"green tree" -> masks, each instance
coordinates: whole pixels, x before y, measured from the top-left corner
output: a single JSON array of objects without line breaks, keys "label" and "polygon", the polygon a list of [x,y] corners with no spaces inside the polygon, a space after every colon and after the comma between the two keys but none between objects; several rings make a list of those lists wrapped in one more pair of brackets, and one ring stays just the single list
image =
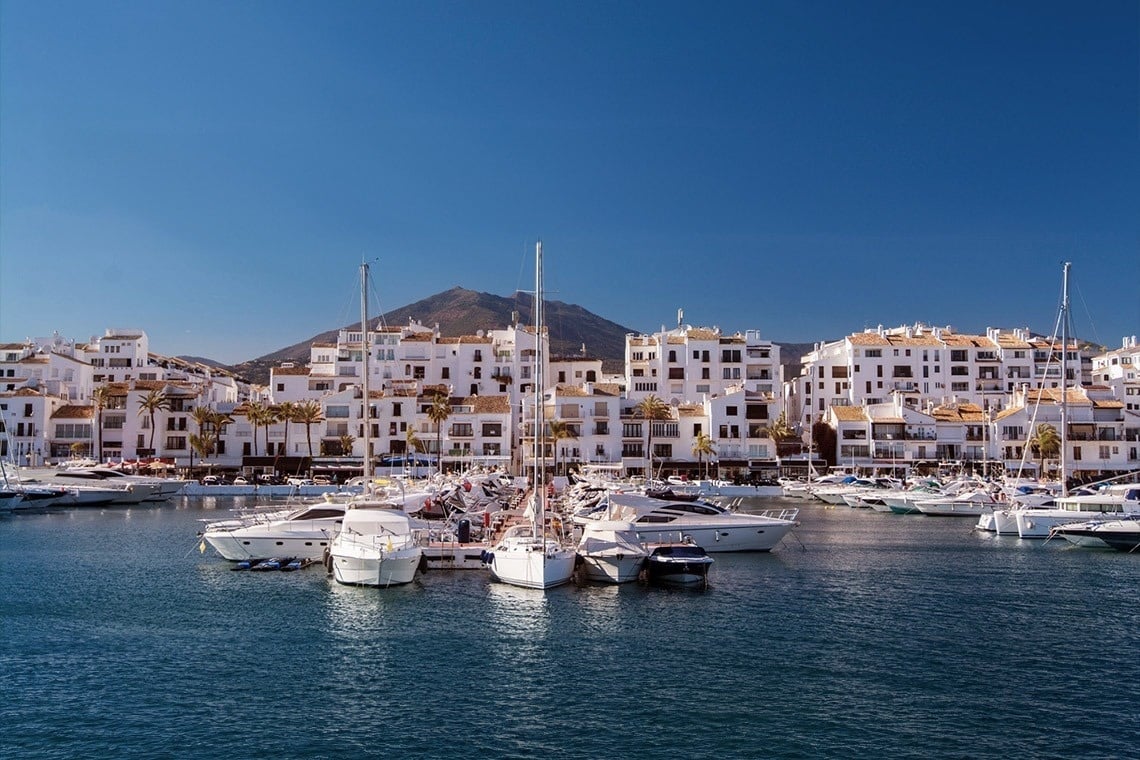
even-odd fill
[{"label": "green tree", "polygon": [[1056,458],[1060,455],[1061,439],[1058,431],[1052,424],[1043,423],[1038,425],[1028,443],[1030,449],[1039,459],[1039,473],[1044,475],[1044,464],[1046,459]]},{"label": "green tree", "polygon": [[655,395],[650,395],[636,404],[634,408],[634,416],[646,420],[647,448],[646,452],[648,464],[647,477],[652,477],[653,473],[652,442],[652,428],[655,421],[668,420],[672,418],[672,409],[667,403]]},{"label": "green tree", "polygon": [[[692,452],[698,457],[698,473],[706,455],[710,460],[716,453],[713,441],[707,434],[701,432],[696,435],[693,445]],[[708,470],[706,464],[705,469],[705,479],[708,479]]]},{"label": "green tree", "polygon": [[436,392],[426,414],[429,419],[436,427],[438,470],[442,474],[442,437],[444,424],[451,415],[452,411],[449,396],[446,392]]},{"label": "green tree", "polygon": [[[216,436],[214,432],[210,431],[205,431],[200,433],[190,434],[189,441],[192,452],[197,452],[201,460],[206,460],[213,454],[216,441]],[[191,461],[191,469],[194,467]]]},{"label": "green tree", "polygon": [[[194,445],[194,440],[197,436],[200,439],[207,434],[214,422],[215,416],[215,412],[207,406],[200,405],[194,407],[191,411],[191,417],[198,428],[198,436],[190,435],[190,469],[193,470],[194,463],[193,462],[194,453],[199,451],[199,447]],[[216,439],[212,439],[210,445],[211,451]],[[200,455],[202,459],[207,458]]]},{"label": "green tree", "polygon": [[553,470],[554,474],[558,475],[558,445],[561,440],[576,440],[577,436],[572,425],[562,420],[550,420],[549,427],[549,436],[552,442],[553,450]]},{"label": "green tree", "polygon": [[95,458],[98,462],[102,462],[103,458],[102,430],[103,412],[107,407],[112,394],[109,387],[105,385],[100,385],[93,390],[92,398],[95,414],[95,430],[96,434],[95,451]]},{"label": "green tree", "polygon": [[160,411],[168,411],[171,406],[170,401],[160,389],[152,389],[143,397],[139,399],[139,408],[138,413],[141,415],[146,414],[150,424],[150,439],[149,446],[150,456],[154,456],[156,452],[154,445],[154,438],[156,430],[156,414]]},{"label": "green tree", "polygon": [[293,422],[305,425],[306,431],[306,437],[310,461],[313,456],[313,450],[311,436],[311,427],[324,421],[321,405],[317,400],[309,399],[295,405]]},{"label": "green tree", "polygon": [[[246,407],[246,417],[253,429],[253,455],[257,457],[259,453],[258,446],[258,431],[260,427],[267,427],[275,422],[276,416],[269,406],[261,402],[251,402]],[[266,439],[268,436],[268,429],[266,432]]]},{"label": "green tree", "polygon": [[286,457],[289,455],[289,431],[291,423],[293,423],[297,414],[297,402],[286,401],[273,405],[271,408],[274,414],[274,421],[279,422],[284,424],[284,445]]},{"label": "green tree", "polygon": [[350,456],[353,452],[353,446],[356,440],[354,436],[350,434],[346,434],[339,436],[338,441],[342,456]]}]

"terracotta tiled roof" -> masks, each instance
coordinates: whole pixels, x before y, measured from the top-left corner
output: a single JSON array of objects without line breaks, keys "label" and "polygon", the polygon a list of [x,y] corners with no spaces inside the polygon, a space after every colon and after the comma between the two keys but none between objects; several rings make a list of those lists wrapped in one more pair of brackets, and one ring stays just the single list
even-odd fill
[{"label": "terracotta tiled roof", "polygon": [[678,417],[705,417],[704,406],[691,404],[682,404],[677,407],[677,411]]},{"label": "terracotta tiled roof", "polygon": [[932,335],[925,334],[909,337],[902,335],[892,335],[886,336],[888,343],[893,346],[908,347],[938,347],[942,345],[940,341]]},{"label": "terracotta tiled roof", "polygon": [[92,419],[94,415],[92,406],[67,405],[61,407],[54,412],[51,417],[53,419]]},{"label": "terracotta tiled roof", "polygon": [[134,389],[137,390],[147,391],[154,390],[161,390],[167,385],[167,381],[159,380],[136,380],[134,383]]},{"label": "terracotta tiled roof", "polygon": [[1124,408],[1124,403],[1117,400],[1093,400],[1092,404],[1094,408],[1119,409]]},{"label": "terracotta tiled roof", "polygon": [[682,336],[669,335],[666,340],[667,344],[672,345],[681,345],[685,343],[684,337]]},{"label": "terracotta tiled roof", "polygon": [[511,411],[510,400],[509,396],[502,394],[469,397],[463,400],[463,404],[468,404],[472,406],[475,413],[482,414],[509,414]]},{"label": "terracotta tiled roof", "polygon": [[594,383],[594,395],[599,396],[619,396],[621,392],[621,385],[610,383]]},{"label": "terracotta tiled roof", "polygon": [[958,403],[960,404],[935,407],[931,413],[935,420],[941,422],[983,422],[985,418],[983,409],[976,404],[970,403]]},{"label": "terracotta tiled roof", "polygon": [[36,354],[25,358],[19,361],[20,364],[47,364],[49,361],[48,357]]},{"label": "terracotta tiled roof", "polygon": [[336,343],[322,342],[315,342],[311,344],[311,348],[336,348],[337,344]]},{"label": "terracotta tiled roof", "polygon": [[9,343],[5,344],[0,344],[0,350],[5,350],[10,351],[17,350],[21,350],[25,348],[24,344],[16,343]]},{"label": "terracotta tiled roof", "polygon": [[951,334],[943,333],[942,342],[949,346],[988,348],[996,348],[997,344],[986,336],[955,334]]},{"label": "terracotta tiled roof", "polygon": [[[1063,401],[1061,389],[1053,388],[1045,389],[1029,389],[1026,393],[1027,403],[1048,402],[1059,404]],[[1086,406],[1090,403],[1088,397],[1080,389],[1070,388],[1066,390],[1064,400],[1066,404],[1071,405]]]},{"label": "terracotta tiled roof", "polygon": [[275,367],[271,369],[271,375],[278,376],[306,376],[310,374],[309,367]]},{"label": "terracotta tiled roof", "polygon": [[688,331],[688,338],[691,340],[716,340],[720,335],[719,331],[706,328],[693,328]]},{"label": "terracotta tiled roof", "polygon": [[831,406],[831,412],[839,422],[854,422],[867,421],[867,417],[862,406]]},{"label": "terracotta tiled roof", "polygon": [[1024,407],[1011,407],[1002,410],[995,415],[993,419],[996,421],[1001,420],[1024,411]]},{"label": "terracotta tiled roof", "polygon": [[43,397],[44,393],[31,388],[23,387],[25,388],[19,388],[9,393],[1,394],[7,397]]},{"label": "terracotta tiled roof", "polygon": [[890,341],[876,333],[859,333],[848,336],[847,340],[853,345],[864,346],[886,346],[890,345]]},{"label": "terracotta tiled roof", "polygon": [[584,386],[564,384],[560,384],[556,386],[556,393],[558,396],[573,397],[585,397],[588,395]]},{"label": "terracotta tiled roof", "polygon": [[402,337],[401,342],[407,343],[416,342],[424,342],[428,343],[432,342],[434,336],[430,333],[418,333],[407,335]]}]

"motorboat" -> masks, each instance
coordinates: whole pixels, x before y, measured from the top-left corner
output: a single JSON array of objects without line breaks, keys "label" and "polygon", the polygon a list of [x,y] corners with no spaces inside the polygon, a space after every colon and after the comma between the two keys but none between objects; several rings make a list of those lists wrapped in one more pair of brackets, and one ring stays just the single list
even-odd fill
[{"label": "motorboat", "polygon": [[250,514],[235,519],[208,522],[200,536],[224,558],[231,561],[262,559],[285,554],[301,558],[322,559],[334,536],[339,532],[347,505],[330,500],[323,500],[295,509]]},{"label": "motorboat", "polygon": [[407,584],[413,581],[424,560],[423,539],[413,524],[412,518],[395,504],[381,501],[353,503],[345,510],[340,530],[330,543],[327,560],[336,581],[345,585],[384,587]]},{"label": "motorboat", "polygon": [[936,516],[959,516],[976,517],[993,510],[994,506],[1000,503],[988,491],[979,489],[971,492],[950,497],[938,498],[915,501],[914,505],[922,514]]},{"label": "motorboat", "polygon": [[1140,515],[1136,518],[1113,520],[1097,520],[1059,525],[1051,529],[1051,535],[1059,535],[1075,545],[1089,547],[1107,547],[1124,552],[1135,552],[1140,546]]},{"label": "motorboat", "polygon": [[75,486],[104,487],[130,492],[131,498],[116,499],[111,503],[140,503],[146,501],[163,501],[181,491],[186,481],[175,480],[165,481],[161,479],[130,475],[110,468],[88,467],[84,468],[66,468],[57,470],[49,476],[48,481],[53,484],[68,487]]},{"label": "motorboat", "polygon": [[1054,508],[1017,510],[1015,514],[1019,537],[1024,538],[1047,538],[1054,527],[1069,523],[1100,519],[1124,518],[1130,515],[1140,515],[1140,483],[1109,485],[1092,494],[1056,497]]},{"label": "motorboat", "polygon": [[590,521],[585,525],[577,549],[579,571],[586,580],[610,583],[622,583],[637,580],[648,552],[632,523],[623,521]]},{"label": "motorboat", "polygon": [[690,542],[671,542],[650,546],[650,551],[645,560],[645,575],[648,582],[671,586],[707,586],[709,569],[715,560],[703,548]]},{"label": "motorboat", "polygon": [[[687,537],[708,552],[728,552],[771,551],[793,527],[797,526],[798,509],[773,510],[757,513],[736,512],[701,500],[693,501],[661,500],[634,493],[610,493],[607,498],[603,519],[629,521],[642,541],[659,543],[683,540]],[[585,526],[587,518],[578,523]]]},{"label": "motorboat", "polygon": [[87,468],[73,468],[60,470],[56,475],[58,481],[63,482],[67,479],[83,480],[89,482],[103,481],[116,484],[130,484],[137,490],[145,490],[148,495],[144,496],[143,501],[164,501],[182,493],[188,481],[173,478],[150,477],[143,475],[134,475],[109,467],[89,467]]}]

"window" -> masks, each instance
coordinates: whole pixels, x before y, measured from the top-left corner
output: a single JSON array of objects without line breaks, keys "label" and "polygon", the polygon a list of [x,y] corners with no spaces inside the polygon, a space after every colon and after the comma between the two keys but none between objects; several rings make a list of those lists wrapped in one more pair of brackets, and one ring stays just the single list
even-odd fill
[{"label": "window", "polygon": [[738,416],[738,408],[735,406],[725,406],[725,416]]},{"label": "window", "polygon": [[870,358],[875,357],[881,357],[882,353],[881,349],[867,349],[865,352],[865,356]]},{"label": "window", "polygon": [[450,367],[444,366],[441,370],[441,379],[450,379]]}]

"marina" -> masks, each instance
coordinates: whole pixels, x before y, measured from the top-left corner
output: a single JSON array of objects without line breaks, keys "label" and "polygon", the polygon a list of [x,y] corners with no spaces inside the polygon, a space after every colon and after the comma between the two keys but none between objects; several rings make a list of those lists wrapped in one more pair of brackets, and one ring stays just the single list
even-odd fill
[{"label": "marina", "polygon": [[[1088,657],[1108,642],[1134,642],[1137,557],[1119,551],[1079,549],[1062,540],[1030,541],[973,530],[971,521],[895,514],[779,498],[758,506],[800,509],[800,525],[773,552],[717,553],[704,591],[638,584],[569,584],[543,592],[494,582],[486,572],[428,570],[408,584],[381,590],[340,585],[317,564],[296,572],[231,573],[232,563],[198,547],[200,525],[255,506],[240,499],[181,498],[159,505],[50,510],[0,518],[0,595],[4,599],[0,670],[8,697],[0,708],[0,754],[24,757],[106,754],[227,756],[239,745],[251,753],[302,756],[382,755],[524,757],[547,745],[567,757],[619,756],[657,750],[702,757],[721,756],[1127,756],[1140,741],[1140,728],[1129,722],[1103,731],[1104,703],[1130,708],[1140,674],[1132,658]],[[993,644],[1028,636],[1048,646],[1013,647],[994,657]],[[699,707],[674,691],[678,677],[704,694]],[[1074,619],[1097,631],[1096,644],[1071,638]],[[1055,667],[1058,658],[1082,657],[1080,677]],[[582,730],[613,715],[624,715],[621,729]],[[1064,744],[1039,727],[1059,720],[1067,726]],[[291,699],[279,698],[286,683],[303,684]],[[636,662],[615,684],[615,663]],[[529,707],[518,708],[518,691],[529,694]]]}]

